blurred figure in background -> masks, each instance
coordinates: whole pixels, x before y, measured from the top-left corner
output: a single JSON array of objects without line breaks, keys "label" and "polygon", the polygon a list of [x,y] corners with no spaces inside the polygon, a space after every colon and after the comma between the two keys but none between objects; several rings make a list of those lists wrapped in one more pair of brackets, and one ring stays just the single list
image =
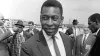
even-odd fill
[{"label": "blurred figure in background", "polygon": [[96,37],[92,35],[91,31],[88,29],[90,28],[84,27],[83,31],[84,29],[84,33],[76,37],[75,46],[75,56],[89,56],[89,54],[91,50],[91,49],[93,46],[95,42]]},{"label": "blurred figure in background", "polygon": [[62,25],[60,29],[59,27],[59,31],[63,32],[64,34],[68,28],[64,25]]},{"label": "blurred figure in background", "polygon": [[96,40],[94,45],[90,53],[90,56],[100,56],[100,52],[99,54],[100,50],[100,14],[99,13],[95,13],[89,17],[88,20],[89,27],[91,30],[94,36],[95,35],[96,36]]},{"label": "blurred figure in background", "polygon": [[9,49],[7,43],[7,39],[11,34],[10,30],[4,26],[5,21],[3,15],[0,14],[0,56],[10,56],[9,53]]},{"label": "blurred figure in background", "polygon": [[28,21],[29,29],[25,30],[23,33],[23,34],[25,38],[25,40],[26,40],[33,36],[33,34],[38,33],[40,31],[36,29],[34,25],[34,22],[30,21],[29,23]]},{"label": "blurred figure in background", "polygon": [[11,40],[10,43],[11,44],[10,47],[11,56],[20,56],[21,43],[25,42],[25,39],[23,35],[23,28],[26,26],[23,25],[23,21],[19,20],[18,21],[13,27],[14,28],[12,28],[14,33],[12,38],[9,40]]},{"label": "blurred figure in background", "polygon": [[66,31],[65,35],[66,34],[72,37],[77,38],[75,37],[79,35],[82,34],[82,30],[78,27],[78,23],[79,23],[75,18],[72,23],[73,25],[74,26],[70,28]]}]

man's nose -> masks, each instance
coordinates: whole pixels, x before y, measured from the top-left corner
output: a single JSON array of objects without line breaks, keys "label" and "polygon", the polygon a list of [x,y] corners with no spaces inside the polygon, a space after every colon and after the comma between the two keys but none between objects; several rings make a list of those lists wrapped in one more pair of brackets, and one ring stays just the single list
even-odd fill
[{"label": "man's nose", "polygon": [[52,25],[53,23],[53,21],[50,17],[47,23],[48,25]]}]

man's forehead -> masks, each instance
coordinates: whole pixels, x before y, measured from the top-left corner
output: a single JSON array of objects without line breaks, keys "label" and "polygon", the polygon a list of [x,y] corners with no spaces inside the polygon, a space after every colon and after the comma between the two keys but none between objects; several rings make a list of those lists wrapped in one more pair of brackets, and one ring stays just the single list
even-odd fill
[{"label": "man's forehead", "polygon": [[52,13],[60,14],[60,9],[57,7],[43,7],[42,10],[42,14],[49,13],[53,14]]}]

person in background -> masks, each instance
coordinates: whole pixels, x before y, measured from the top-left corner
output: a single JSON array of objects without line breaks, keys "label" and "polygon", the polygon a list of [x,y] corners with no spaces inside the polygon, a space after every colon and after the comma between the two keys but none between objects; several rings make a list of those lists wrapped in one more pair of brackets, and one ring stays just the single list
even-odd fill
[{"label": "person in background", "polygon": [[22,44],[21,55],[22,56],[72,56],[72,39],[70,37],[63,33],[58,31],[59,26],[62,24],[64,18],[63,15],[63,10],[62,6],[60,2],[56,0],[48,0],[44,2],[41,8],[40,20],[42,28],[40,32],[36,34],[32,35],[34,36],[32,37]]},{"label": "person in background", "polygon": [[9,29],[4,26],[5,21],[4,16],[0,14],[0,56],[10,56],[9,51],[8,45],[7,44],[7,40],[4,40],[7,38],[12,34]]},{"label": "person in background", "polygon": [[67,29],[68,28],[64,26],[66,25],[62,25],[61,29],[60,27],[59,30],[60,31],[64,33],[65,33]]},{"label": "person in background", "polygon": [[75,46],[75,56],[89,56],[89,54],[91,50],[91,49],[93,46],[95,42],[96,37],[93,35],[92,34],[90,30],[88,29],[90,28],[84,27],[83,31],[84,29],[84,33],[76,37],[76,39],[75,43],[76,41]]},{"label": "person in background", "polygon": [[25,38],[25,40],[26,40],[33,36],[34,34],[39,32],[40,31],[36,29],[33,22],[31,20],[29,23],[28,21],[29,29],[28,29],[23,32],[23,34]]},{"label": "person in background", "polygon": [[10,47],[11,56],[20,56],[21,44],[21,43],[25,42],[25,39],[23,35],[23,28],[26,26],[23,25],[23,21],[19,20],[18,21],[13,27],[14,28],[12,28],[14,33],[13,34],[12,38],[9,39],[11,40],[10,43],[11,44]]},{"label": "person in background", "polygon": [[83,33],[82,29],[79,27],[78,26],[78,22],[75,18],[72,23],[74,25],[72,27],[67,30],[65,34],[69,35],[70,36],[75,38],[76,40],[76,36],[77,36]]},{"label": "person in background", "polygon": [[100,56],[100,52],[99,54],[100,50],[100,14],[99,13],[95,13],[91,15],[88,19],[88,21],[89,27],[93,34],[94,35],[96,36],[96,40],[94,45],[90,53],[90,56]]}]

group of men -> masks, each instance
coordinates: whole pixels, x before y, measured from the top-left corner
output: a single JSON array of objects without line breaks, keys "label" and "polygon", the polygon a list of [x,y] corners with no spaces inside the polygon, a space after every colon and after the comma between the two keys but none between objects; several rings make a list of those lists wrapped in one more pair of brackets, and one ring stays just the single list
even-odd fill
[{"label": "group of men", "polygon": [[24,27],[23,21],[19,20],[18,21],[17,23],[13,25],[12,29],[10,29],[5,26],[4,27],[5,20],[3,16],[4,15],[0,15],[0,56],[20,56],[21,44],[31,37],[34,36],[32,35],[36,33],[40,31],[34,28],[34,23],[32,21],[28,22],[29,27],[30,28],[24,31],[25,30],[23,30],[25,26]]},{"label": "group of men", "polygon": [[[20,19],[15,25],[14,23],[13,29],[12,27],[14,33],[12,33],[8,28],[5,32],[3,29],[3,28],[7,29],[4,27],[0,27],[3,30],[0,30],[0,56],[100,56],[99,52],[100,50],[100,45],[99,41],[100,42],[99,34],[100,30],[99,32],[100,24],[100,14],[96,13],[92,15],[88,18],[88,22],[89,26],[88,28],[86,27],[84,27],[84,33],[78,35],[77,32],[75,31],[76,33],[74,33],[74,30],[76,26],[74,26],[74,28],[69,29],[64,33],[59,31],[60,24],[61,26],[62,24],[64,19],[63,14],[63,10],[62,6],[60,2],[56,0],[48,0],[44,2],[41,8],[40,15],[40,22],[42,27],[40,31],[36,30],[33,29],[32,25],[34,25],[34,23],[30,21],[29,24],[29,29],[25,31],[23,31],[24,26],[22,21]],[[0,25],[3,25],[3,21],[4,20],[0,21]],[[75,25],[77,24],[76,22]],[[80,32],[79,30],[78,33]]]}]

